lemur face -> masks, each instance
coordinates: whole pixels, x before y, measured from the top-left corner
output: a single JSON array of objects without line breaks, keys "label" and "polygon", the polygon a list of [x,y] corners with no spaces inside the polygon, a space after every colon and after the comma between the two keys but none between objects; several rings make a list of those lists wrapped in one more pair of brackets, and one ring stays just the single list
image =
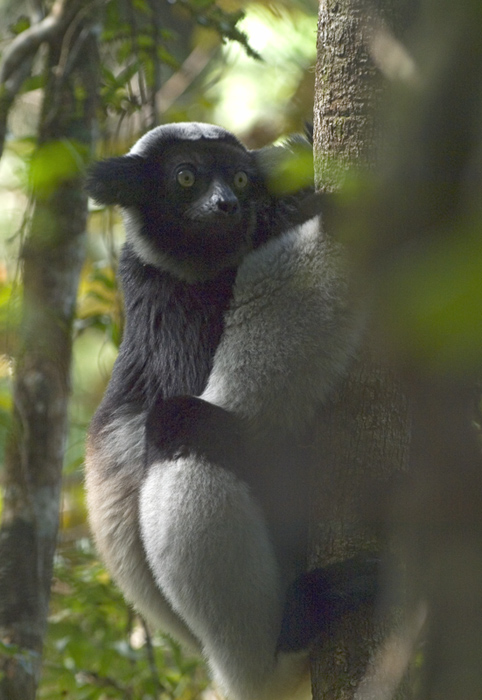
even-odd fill
[{"label": "lemur face", "polygon": [[257,182],[253,159],[241,148],[220,142],[196,142],[195,147],[190,144],[176,144],[168,148],[161,158],[155,157],[146,161],[150,193],[148,198],[132,209],[130,220],[137,222],[128,228],[129,240],[142,259],[159,267],[167,266],[182,278],[205,279],[211,277],[224,268],[237,265],[244,254],[250,250],[257,217]]},{"label": "lemur face", "polygon": [[266,197],[266,190],[257,169],[255,155],[222,130],[215,137],[202,134],[195,138],[167,137],[164,128],[157,137],[155,131],[139,141],[131,152],[125,156],[104,161],[95,166],[88,182],[88,188],[93,197],[102,203],[115,203],[123,207],[128,241],[143,262],[168,271],[188,282],[214,278],[221,270],[238,265],[243,256],[251,249],[259,211]]}]

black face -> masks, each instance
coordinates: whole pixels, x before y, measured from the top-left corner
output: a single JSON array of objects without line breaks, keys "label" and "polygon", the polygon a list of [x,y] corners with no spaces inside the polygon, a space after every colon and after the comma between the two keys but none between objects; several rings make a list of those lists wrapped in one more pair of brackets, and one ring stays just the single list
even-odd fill
[{"label": "black face", "polygon": [[178,123],[160,126],[145,134],[127,155],[98,162],[90,169],[86,184],[87,191],[97,201],[104,204],[117,204],[123,207],[128,242],[140,260],[190,282],[212,279],[225,269],[237,266],[248,251],[318,213],[320,207],[305,207],[304,198],[309,190],[287,191],[277,186],[277,177],[292,148],[270,147],[256,151],[249,151],[230,133],[214,125],[195,123]]},{"label": "black face", "polygon": [[149,196],[135,207],[140,226],[128,232],[130,241],[144,261],[173,270],[179,269],[179,274],[187,279],[207,279],[223,269],[238,264],[241,258],[251,247],[256,221],[256,202],[259,185],[253,157],[241,148],[226,143],[198,141],[171,145],[160,156],[147,159],[144,166],[148,172]]}]

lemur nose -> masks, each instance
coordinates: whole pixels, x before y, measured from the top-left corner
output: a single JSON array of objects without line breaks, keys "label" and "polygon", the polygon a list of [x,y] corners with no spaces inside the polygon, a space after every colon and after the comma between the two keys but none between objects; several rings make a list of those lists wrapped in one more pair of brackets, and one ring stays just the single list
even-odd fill
[{"label": "lemur nose", "polygon": [[238,214],[240,210],[240,205],[236,195],[230,187],[223,180],[214,180],[212,187],[212,192],[211,201],[213,208],[217,210],[220,213],[231,216]]},{"label": "lemur nose", "polygon": [[218,201],[218,209],[226,214],[230,215],[237,214],[239,210],[239,203],[236,197],[226,197]]}]

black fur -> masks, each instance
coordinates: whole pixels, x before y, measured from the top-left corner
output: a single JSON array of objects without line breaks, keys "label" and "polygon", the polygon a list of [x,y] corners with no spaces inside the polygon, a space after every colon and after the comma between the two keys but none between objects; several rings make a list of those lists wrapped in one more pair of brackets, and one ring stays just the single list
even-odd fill
[{"label": "black fur", "polygon": [[146,461],[147,465],[164,460],[171,460],[190,454],[195,454],[217,464],[222,464],[239,473],[247,457],[245,448],[246,437],[241,420],[229,412],[194,396],[178,396],[165,400],[159,394],[150,409],[146,421]]},{"label": "black fur", "polygon": [[375,557],[362,555],[322,568],[315,569],[302,575],[293,583],[288,592],[278,644],[278,651],[298,651],[308,648],[316,639],[329,637],[335,629],[341,618],[349,612],[356,610],[363,604],[373,606],[379,595],[380,560]]},{"label": "black fur", "polygon": [[86,181],[86,188],[89,194],[95,201],[110,205],[116,204],[126,207],[145,203],[152,194],[149,178],[149,171],[146,167],[145,160],[141,156],[130,155],[97,162],[90,168]]},{"label": "black fur", "polygon": [[105,424],[114,409],[122,404],[131,403],[143,410],[148,410],[156,398],[166,398],[188,394],[196,396],[202,393],[211,369],[213,358],[224,328],[223,317],[231,299],[235,273],[233,269],[224,270],[215,280],[190,284],[176,279],[170,274],[141,263],[127,243],[123,250],[119,268],[125,300],[126,322],[123,339],[107,391],[94,419],[91,429],[96,432]]}]

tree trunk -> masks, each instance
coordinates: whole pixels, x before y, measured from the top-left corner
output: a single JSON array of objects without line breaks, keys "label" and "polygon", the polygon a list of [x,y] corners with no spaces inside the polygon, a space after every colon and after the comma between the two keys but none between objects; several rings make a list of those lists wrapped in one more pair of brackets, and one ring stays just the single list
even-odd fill
[{"label": "tree trunk", "polygon": [[[373,359],[368,331],[366,339],[349,377],[320,417],[315,446],[321,465],[314,476],[313,493],[317,494],[313,509],[309,565],[314,567],[351,556],[361,551],[382,552],[387,550],[386,520],[397,481],[408,467],[409,429],[408,405],[396,376]],[[358,0],[326,0],[320,4],[318,34],[318,55],[314,119],[314,135],[317,187],[323,190],[334,190],[350,168],[369,169],[377,159],[378,109],[384,90],[384,78],[372,59],[370,48],[372,40],[390,18],[399,32],[408,24],[411,3],[399,2],[395,8],[384,3],[384,16]],[[324,644],[313,653],[312,670],[314,698],[345,700],[354,698],[369,661],[387,631],[387,621],[374,624],[372,610],[364,609],[348,617],[328,645]],[[398,685],[402,672],[392,678],[385,677],[378,680],[387,688]],[[329,220],[326,235],[334,235]]]},{"label": "tree trunk", "polygon": [[[30,700],[34,698],[39,678],[41,655],[48,611],[53,558],[57,537],[62,464],[67,430],[67,408],[72,339],[71,334],[79,275],[84,256],[84,241],[87,207],[81,178],[83,166],[90,154],[98,75],[96,42],[91,20],[85,11],[86,2],[66,30],[53,38],[50,44],[44,101],[39,130],[39,148],[32,167],[34,206],[30,229],[22,251],[23,275],[23,311],[20,332],[20,348],[16,360],[12,430],[7,447],[3,517],[0,536],[0,700]],[[44,177],[50,172],[55,174],[48,182]]]}]

